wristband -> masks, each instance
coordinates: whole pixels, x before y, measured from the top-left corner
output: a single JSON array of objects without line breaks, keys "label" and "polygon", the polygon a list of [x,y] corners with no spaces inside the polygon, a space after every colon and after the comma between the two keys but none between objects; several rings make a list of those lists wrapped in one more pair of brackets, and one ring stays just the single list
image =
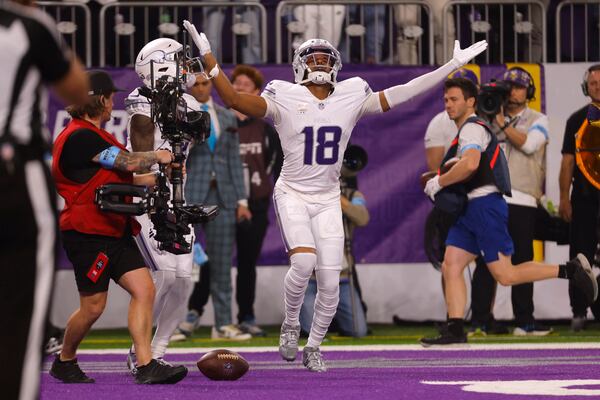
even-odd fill
[{"label": "wristband", "polygon": [[209,79],[213,79],[213,78],[217,77],[220,71],[218,65],[219,64],[215,64],[215,65],[211,70],[208,75]]},{"label": "wristband", "polygon": [[111,146],[100,153],[99,164],[104,168],[109,169],[113,169],[114,165],[117,155],[120,153],[121,149],[115,146]]}]

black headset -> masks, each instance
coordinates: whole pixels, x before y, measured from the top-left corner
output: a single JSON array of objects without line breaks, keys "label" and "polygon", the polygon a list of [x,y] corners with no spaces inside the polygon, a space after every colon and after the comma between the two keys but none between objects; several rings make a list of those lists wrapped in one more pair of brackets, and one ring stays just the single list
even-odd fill
[{"label": "black headset", "polygon": [[589,67],[584,74],[582,83],[581,84],[582,91],[584,95],[585,96],[589,96],[589,93],[588,89],[587,82],[589,75],[592,71],[600,70],[600,64],[596,64]]},{"label": "black headset", "polygon": [[507,70],[509,71],[514,70],[518,70],[523,72],[527,74],[529,78],[529,84],[527,87],[526,97],[528,101],[529,100],[533,99],[535,96],[536,88],[534,84],[534,80],[531,74],[526,70],[520,67],[516,66],[511,68]]}]

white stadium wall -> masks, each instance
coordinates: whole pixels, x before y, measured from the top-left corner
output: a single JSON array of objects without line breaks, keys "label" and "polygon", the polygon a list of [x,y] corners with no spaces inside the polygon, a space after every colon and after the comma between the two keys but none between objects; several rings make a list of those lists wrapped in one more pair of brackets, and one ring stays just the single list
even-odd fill
[{"label": "white stadium wall", "polygon": [[[391,323],[393,314],[406,321],[444,320],[446,313],[440,286],[440,273],[427,264],[367,264],[357,266],[365,299],[368,306],[368,321],[374,323]],[[560,167],[562,142],[566,120],[576,110],[586,104],[587,100],[582,94],[580,86],[584,72],[591,64],[544,64],[546,110],[550,124],[550,143],[548,148],[547,177],[547,197],[558,207],[559,192],[558,187],[558,175]],[[283,318],[283,278],[287,269],[283,266],[258,267],[257,290],[255,309],[258,324],[280,324]],[[536,319],[570,319],[571,315],[566,281],[562,279],[536,283],[534,292],[535,314]],[[78,300],[72,272],[63,269],[57,275],[51,318],[56,325],[64,326],[69,316],[78,305]],[[126,293],[112,282],[106,312],[95,325],[95,328],[126,327],[128,300]],[[512,311],[510,299],[510,288],[499,287],[494,310],[496,318],[501,320],[512,319]],[[568,247],[546,243],[545,250],[546,261],[556,263],[565,261],[568,256]],[[209,325],[213,322],[212,304],[209,302],[202,324]],[[234,267],[231,274],[237,273]],[[236,315],[237,309],[231,312]]]}]

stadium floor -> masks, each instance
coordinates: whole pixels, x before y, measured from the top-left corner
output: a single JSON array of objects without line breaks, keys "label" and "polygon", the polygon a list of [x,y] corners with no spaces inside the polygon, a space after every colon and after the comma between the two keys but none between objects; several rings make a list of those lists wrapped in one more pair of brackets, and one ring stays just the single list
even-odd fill
[{"label": "stadium floor", "polygon": [[485,345],[473,345],[467,350],[421,350],[409,345],[406,350],[366,350],[365,346],[353,351],[341,351],[323,347],[329,371],[321,374],[312,373],[303,368],[299,360],[294,363],[287,363],[281,360],[275,350],[258,352],[240,352],[250,363],[250,371],[238,381],[230,382],[210,381],[199,373],[195,366],[200,352],[190,348],[188,352],[172,354],[170,360],[187,366],[191,370],[187,378],[175,385],[136,385],[124,367],[125,354],[80,354],[80,364],[87,373],[97,380],[93,385],[69,385],[58,383],[48,375],[49,362],[45,366],[42,381],[42,399],[52,400],[111,399],[175,399],[180,400],[209,398],[213,399],[230,398],[257,399],[437,399],[484,399],[499,398],[512,399],[517,394],[519,399],[562,398],[574,396],[600,396],[600,382],[597,372],[600,367],[600,345],[593,348],[563,348],[565,344],[555,344],[547,348],[525,349],[519,344],[501,346],[519,346],[519,349],[485,349]]},{"label": "stadium floor", "polygon": [[[331,336],[322,349],[329,371],[323,374],[310,373],[302,367],[300,358],[294,363],[286,363],[279,358],[275,347],[277,327],[269,327],[269,336],[235,344],[209,341],[201,328],[195,340],[179,343],[168,355],[167,360],[186,365],[190,370],[188,377],[176,385],[158,386],[136,385],[124,366],[128,340],[125,331],[95,331],[85,342],[78,359],[83,369],[97,381],[92,385],[68,385],[59,383],[48,375],[50,359],[44,365],[41,400],[74,399],[175,399],[180,400],[209,398],[278,399],[437,399],[527,399],[592,397],[600,398],[600,331],[593,326],[581,333],[570,333],[567,326],[555,326],[554,334],[543,338],[534,337],[516,338],[511,335],[501,335],[473,338],[469,345],[446,349],[423,349],[415,344],[419,336],[435,333],[432,328],[420,326],[373,326],[373,335],[363,339],[354,339]],[[194,364],[207,350],[221,347],[234,347],[250,362],[250,371],[237,382],[214,382],[202,376]]]}]

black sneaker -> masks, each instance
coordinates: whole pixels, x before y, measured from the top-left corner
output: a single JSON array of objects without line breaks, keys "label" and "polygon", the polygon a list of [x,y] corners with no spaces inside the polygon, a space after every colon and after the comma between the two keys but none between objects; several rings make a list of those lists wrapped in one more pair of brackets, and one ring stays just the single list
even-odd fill
[{"label": "black sneaker", "polygon": [[509,334],[509,330],[507,326],[495,320],[491,320],[489,324],[488,332],[489,334],[498,335],[502,335]]},{"label": "black sneaker", "polygon": [[138,366],[135,378],[136,383],[141,384],[174,384],[186,377],[188,371],[186,367],[182,366],[173,366],[165,362],[162,363],[153,358],[149,363],[143,366]]},{"label": "black sneaker", "polygon": [[420,338],[420,344],[424,347],[439,346],[443,345],[462,344],[467,344],[467,337],[464,333],[460,336],[456,336],[448,331],[442,331],[438,337],[432,338]]},{"label": "black sneaker", "polygon": [[53,377],[65,383],[93,383],[96,381],[92,378],[89,378],[80,368],[76,358],[72,360],[65,361],[61,361],[59,356],[57,355],[50,369],[49,374]]},{"label": "black sneaker", "polygon": [[585,297],[588,305],[593,304],[598,295],[598,284],[593,274],[588,260],[583,254],[579,253],[576,257],[568,262],[570,264],[575,265],[575,270],[571,279],[576,286],[581,290]]}]

